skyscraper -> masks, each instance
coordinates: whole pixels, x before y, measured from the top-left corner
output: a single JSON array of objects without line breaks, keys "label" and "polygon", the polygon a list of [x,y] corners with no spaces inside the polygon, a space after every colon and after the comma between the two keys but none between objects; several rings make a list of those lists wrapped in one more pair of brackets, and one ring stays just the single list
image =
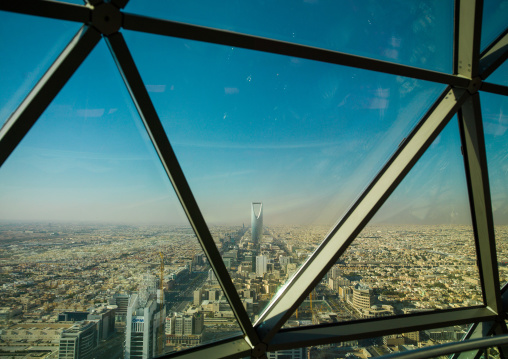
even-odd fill
[{"label": "skyscraper", "polygon": [[[260,202],[252,202],[251,207],[251,222],[252,238],[252,242],[256,243],[256,244],[260,243],[261,237],[262,239],[263,230],[263,226],[262,203]],[[259,205],[259,207],[257,211],[256,210],[256,206]],[[257,214],[255,213],[258,212]]]},{"label": "skyscraper", "polygon": [[[127,313],[125,355],[125,359],[131,359],[135,358],[144,359],[148,359],[152,358],[164,348],[158,348],[159,342],[157,339],[159,335],[164,335],[163,325],[161,330],[161,321],[165,321],[165,307],[160,313],[160,306],[157,299],[157,283],[155,277],[146,274],[138,292],[130,297]],[[158,300],[162,300],[162,295]],[[162,345],[165,345],[163,340]]]},{"label": "skyscraper", "polygon": [[97,323],[94,321],[81,321],[70,328],[62,332],[61,335],[59,345],[59,359],[92,359],[94,356],[94,350],[97,346],[98,339],[97,336]]}]

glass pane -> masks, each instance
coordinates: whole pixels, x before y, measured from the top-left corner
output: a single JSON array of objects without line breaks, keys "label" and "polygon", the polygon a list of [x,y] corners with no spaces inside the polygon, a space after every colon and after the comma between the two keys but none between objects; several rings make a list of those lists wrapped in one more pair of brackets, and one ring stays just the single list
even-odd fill
[{"label": "glass pane", "polygon": [[506,15],[508,14],[508,2],[505,0],[484,0],[484,4],[482,24],[481,45],[482,50],[489,46],[493,41],[507,29]]},{"label": "glass pane", "polygon": [[199,0],[187,1],[153,1],[131,0],[125,9],[129,12],[160,18],[254,35],[300,44],[307,45],[439,71],[452,72],[453,30],[453,1],[440,1],[436,0],[423,2],[393,1],[380,2],[373,0],[365,0],[352,2],[316,1],[312,0],[260,1],[247,2],[235,0],[212,2]]},{"label": "glass pane", "polygon": [[[240,330],[228,304],[210,271],[210,266],[185,216],[104,42],[100,42],[0,170],[0,305],[7,320],[0,323],[2,338],[12,340],[13,345],[42,346],[49,351],[72,352],[76,345],[76,337],[94,349],[96,358],[115,358],[127,354],[144,353],[149,356],[186,348],[239,334]],[[215,297],[194,298],[194,291],[206,290]],[[100,342],[90,340],[97,335]]]},{"label": "glass pane", "polygon": [[299,326],[405,314],[478,305],[483,304],[469,206],[457,120],[454,118],[447,126],[384,204],[366,227],[289,320],[286,326]]},{"label": "glass pane", "polygon": [[486,81],[501,85],[508,86],[508,63],[506,60],[501,66],[488,77]]},{"label": "glass pane", "polygon": [[3,54],[0,58],[0,128],[11,114],[15,110],[77,32],[81,25],[76,23],[0,11],[0,47]]},{"label": "glass pane", "polygon": [[[441,85],[314,62],[238,49],[156,36],[126,32],[125,36],[167,133],[205,218],[213,233],[236,285],[253,320],[273,296],[276,291],[323,239],[328,230],[377,172],[443,89]],[[262,211],[261,240],[253,240],[250,229],[253,211],[259,216]]]},{"label": "glass pane", "polygon": [[480,93],[481,99],[482,113],[485,137],[491,196],[495,231],[499,273],[501,286],[508,281],[508,179],[507,173],[508,169],[508,159],[506,155],[508,152],[508,102],[507,97],[485,93]]}]

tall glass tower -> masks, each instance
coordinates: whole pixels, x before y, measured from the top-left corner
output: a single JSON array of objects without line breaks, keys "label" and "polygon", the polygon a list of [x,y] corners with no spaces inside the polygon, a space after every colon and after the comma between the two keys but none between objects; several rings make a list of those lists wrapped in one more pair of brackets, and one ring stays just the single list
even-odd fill
[{"label": "tall glass tower", "polygon": [[257,244],[259,243],[262,237],[263,229],[262,202],[252,202],[251,209],[251,221],[252,237],[252,241]]}]

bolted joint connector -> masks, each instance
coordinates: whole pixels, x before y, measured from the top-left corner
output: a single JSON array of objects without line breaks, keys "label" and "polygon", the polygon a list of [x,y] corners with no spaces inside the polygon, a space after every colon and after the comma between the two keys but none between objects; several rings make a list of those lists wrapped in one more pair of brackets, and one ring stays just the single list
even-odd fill
[{"label": "bolted joint connector", "polygon": [[119,8],[111,3],[106,3],[102,2],[95,6],[92,12],[91,25],[93,26],[104,35],[106,36],[110,35],[119,31],[122,25],[123,20],[123,16]]},{"label": "bolted joint connector", "polygon": [[266,356],[267,344],[261,342],[254,346],[254,347],[251,352],[251,356],[254,358],[266,358]]},{"label": "bolted joint connector", "polygon": [[468,85],[467,90],[470,94],[474,94],[478,92],[480,89],[482,85],[482,79],[479,77],[475,77],[470,81]]}]

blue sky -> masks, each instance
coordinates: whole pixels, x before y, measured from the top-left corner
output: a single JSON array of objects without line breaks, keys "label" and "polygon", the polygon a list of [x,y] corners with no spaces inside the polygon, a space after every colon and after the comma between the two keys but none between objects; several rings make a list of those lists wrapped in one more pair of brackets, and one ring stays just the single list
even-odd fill
[{"label": "blue sky", "polygon": [[[250,224],[250,201],[263,201],[265,224],[333,224],[361,192],[445,87],[422,81],[228,47],[122,31],[170,140],[205,217],[211,223]],[[185,218],[105,44],[101,41],[0,170],[0,220],[62,220],[185,223]],[[403,2],[381,7],[376,1],[344,2],[339,10],[334,2],[310,1],[290,2],[292,16],[283,16],[289,4],[259,4],[251,9],[235,1],[213,6],[194,2],[150,2],[130,1],[127,11],[309,44],[445,72],[451,71],[452,1],[416,5]],[[456,122],[455,118],[375,218],[379,222],[436,223],[469,223],[469,216]],[[4,122],[79,27],[68,23],[0,12],[0,42],[13,56],[0,59],[1,77],[10,79],[0,83],[0,122]],[[492,123],[506,126],[506,111],[499,116],[499,107],[506,106],[506,99],[486,102]],[[4,36],[18,19],[29,22],[37,37],[21,29],[15,36]],[[507,150],[498,132],[488,154]],[[30,57],[16,43],[21,39],[29,41]],[[403,207],[408,217],[403,219],[398,215]],[[496,208],[506,208],[507,199]]]}]

